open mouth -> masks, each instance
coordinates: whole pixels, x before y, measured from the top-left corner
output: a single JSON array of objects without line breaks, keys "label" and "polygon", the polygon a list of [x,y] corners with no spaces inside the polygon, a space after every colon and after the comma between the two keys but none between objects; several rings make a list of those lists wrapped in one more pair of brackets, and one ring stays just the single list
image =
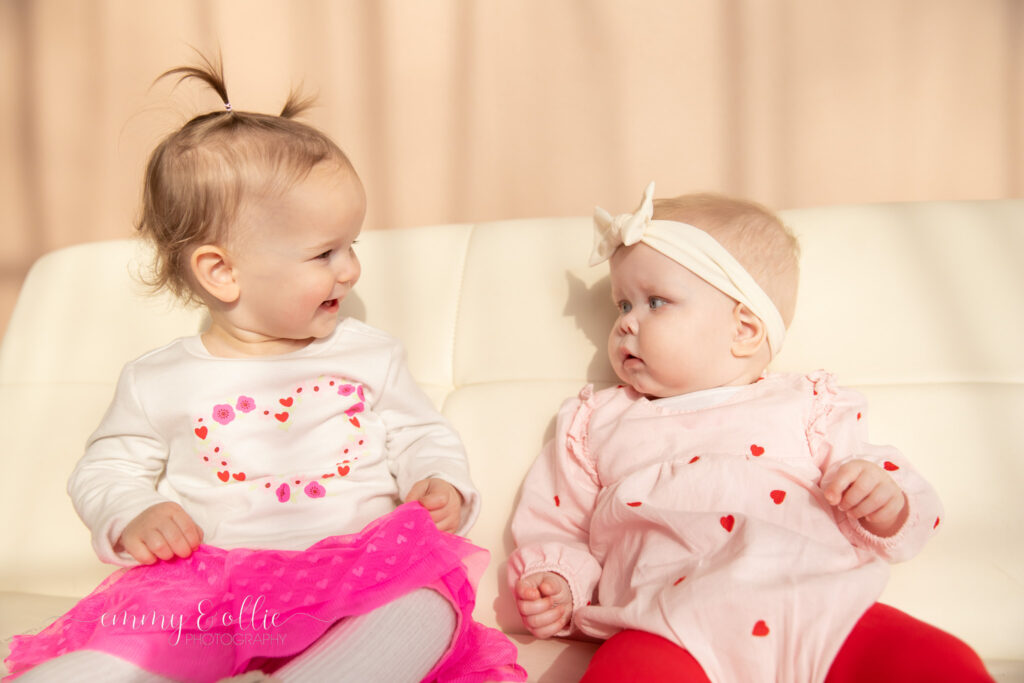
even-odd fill
[{"label": "open mouth", "polygon": [[339,307],[339,299],[335,298],[330,300],[325,301],[320,305],[321,309],[331,312],[337,311]]},{"label": "open mouth", "polygon": [[633,365],[637,364],[642,363],[642,359],[632,354],[627,351],[623,350],[621,354],[621,361],[624,366]]}]

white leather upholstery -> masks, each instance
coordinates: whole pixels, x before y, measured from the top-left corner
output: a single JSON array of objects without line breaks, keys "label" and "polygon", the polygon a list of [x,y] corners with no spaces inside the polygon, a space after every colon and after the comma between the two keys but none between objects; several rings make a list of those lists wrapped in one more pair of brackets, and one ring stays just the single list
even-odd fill
[{"label": "white leather upholstery", "polygon": [[[1024,509],[1018,499],[1024,484],[1024,459],[1019,426],[1024,419],[1024,307],[1018,299],[1024,291],[1024,200],[831,207],[783,212],[803,243],[803,276],[797,316],[775,370],[828,369],[869,397],[872,441],[897,445],[934,484],[947,507],[942,532],[914,561],[895,567],[884,600],[963,638],[978,650],[999,680],[1024,682]],[[508,523],[522,477],[551,430],[557,405],[587,382],[615,381],[602,351],[613,313],[605,267],[586,267],[591,241],[590,220],[582,217],[455,225],[366,233],[359,244],[364,276],[343,310],[404,339],[411,369],[463,436],[485,507],[470,538],[491,550],[492,564],[480,587],[476,617],[511,632],[523,633],[503,578],[510,542]],[[145,295],[130,273],[137,245],[117,240],[73,247],[44,256],[29,274],[0,351],[0,508],[4,521],[0,539],[0,638],[41,627],[92,588],[110,571],[93,558],[86,530],[75,515],[64,491],[67,476],[108,403],[121,365],[141,352],[200,329],[203,315]],[[531,680],[572,681],[584,668],[593,644],[539,641],[516,635]]]}]

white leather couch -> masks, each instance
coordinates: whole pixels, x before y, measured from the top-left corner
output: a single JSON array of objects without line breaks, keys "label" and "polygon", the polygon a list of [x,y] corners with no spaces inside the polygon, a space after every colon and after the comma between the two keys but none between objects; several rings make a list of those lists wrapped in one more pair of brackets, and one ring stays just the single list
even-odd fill
[{"label": "white leather couch", "polygon": [[[775,370],[830,369],[869,398],[872,441],[900,446],[937,488],[947,508],[941,534],[912,562],[895,567],[883,600],[952,632],[974,645],[1000,681],[1024,681],[1024,304],[1024,200],[1007,201],[866,205],[809,209],[783,213],[803,243],[803,278],[797,317]],[[603,348],[613,313],[605,267],[589,268],[590,220],[582,217],[452,225],[366,233],[359,246],[365,274],[344,310],[406,340],[411,369],[464,437],[485,506],[470,538],[492,552],[492,563],[480,587],[476,618],[512,633],[532,681],[559,683],[578,679],[595,645],[569,641],[533,641],[521,628],[504,577],[510,544],[509,521],[522,477],[550,432],[557,406],[586,382],[614,382]],[[139,246],[130,241],[110,241],[63,249],[43,257],[28,276],[0,353],[0,639],[41,627],[94,587],[110,570],[94,559],[86,532],[65,495],[65,481],[88,436],[105,410],[122,363],[151,348],[200,329],[201,315],[146,296],[132,279],[130,263]]]}]

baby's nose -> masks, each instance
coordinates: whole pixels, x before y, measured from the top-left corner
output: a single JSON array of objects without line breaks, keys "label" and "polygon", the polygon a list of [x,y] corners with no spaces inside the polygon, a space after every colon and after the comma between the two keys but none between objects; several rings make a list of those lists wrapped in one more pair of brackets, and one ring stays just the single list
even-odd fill
[{"label": "baby's nose", "polygon": [[635,335],[638,331],[638,322],[634,313],[630,312],[621,315],[619,319],[619,328],[621,333]]}]

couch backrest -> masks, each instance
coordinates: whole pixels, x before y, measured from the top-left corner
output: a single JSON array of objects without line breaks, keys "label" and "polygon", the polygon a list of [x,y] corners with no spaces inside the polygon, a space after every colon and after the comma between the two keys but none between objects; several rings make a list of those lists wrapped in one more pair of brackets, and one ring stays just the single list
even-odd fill
[{"label": "couch backrest", "polygon": [[[848,206],[784,212],[803,245],[802,284],[797,316],[775,370],[828,369],[869,397],[872,441],[898,445],[935,485],[947,506],[943,532],[913,562],[896,567],[884,599],[973,642],[985,657],[1024,658],[1024,546],[1024,513],[1016,498],[1024,480],[1016,423],[1024,417],[1024,356],[1016,350],[1024,336],[1024,307],[1016,299],[1024,289],[1024,200]],[[471,539],[493,550],[492,564],[480,587],[476,617],[509,630],[522,630],[504,582],[505,558],[512,545],[507,524],[523,476],[551,430],[557,405],[587,382],[614,382],[603,351],[613,314],[606,267],[586,267],[592,237],[588,218],[568,218],[440,226],[366,233],[358,247],[365,274],[343,310],[404,339],[414,374],[463,435],[485,506]],[[0,590],[76,595],[90,591],[109,570],[93,559],[87,535],[64,494],[65,479],[106,407],[121,365],[144,351],[201,328],[203,315],[145,295],[131,274],[139,247],[125,240],[83,245],[48,254],[30,272],[0,351],[1,458],[0,513],[7,520],[0,535]]]}]

